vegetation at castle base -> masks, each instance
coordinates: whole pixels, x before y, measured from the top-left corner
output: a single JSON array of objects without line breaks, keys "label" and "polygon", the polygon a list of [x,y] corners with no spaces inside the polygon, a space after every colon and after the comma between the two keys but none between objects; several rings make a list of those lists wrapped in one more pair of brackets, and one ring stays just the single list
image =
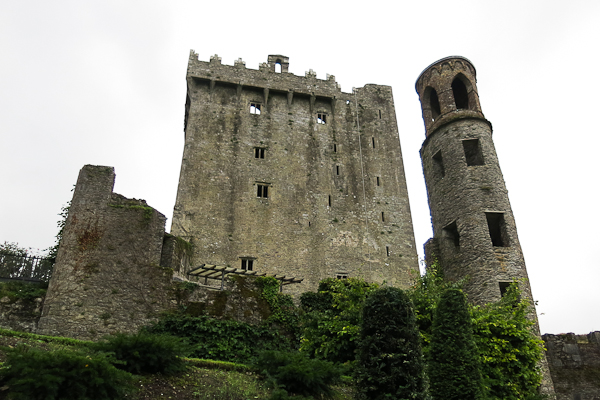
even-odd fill
[{"label": "vegetation at castle base", "polygon": [[187,355],[188,349],[182,342],[180,338],[167,335],[160,335],[152,334],[142,331],[136,334],[126,334],[120,333],[108,336],[102,340],[91,345],[89,347],[99,352],[114,354],[115,358],[124,363],[114,365],[118,368],[134,374],[160,373],[169,375],[177,373],[185,369],[185,365],[181,357]]},{"label": "vegetation at castle base", "polygon": [[311,398],[332,398],[335,392],[331,386],[341,380],[342,368],[331,362],[315,359],[310,359],[305,353],[295,352],[264,351],[259,354],[256,361],[256,366],[259,372],[266,376],[275,389],[271,400],[286,398],[290,395]]},{"label": "vegetation at castle base", "polygon": [[391,287],[386,287],[373,292],[367,299],[364,306],[356,373],[356,400],[401,399],[426,399],[425,389],[424,363],[420,345],[420,338],[416,325],[412,302],[403,290]]},{"label": "vegetation at castle base", "polygon": [[361,321],[361,312],[366,298],[378,288],[377,284],[354,278],[344,279],[329,278],[320,282],[317,293],[309,292],[303,293],[300,299],[304,313],[302,318],[303,326],[301,341],[301,351],[306,352],[312,357],[340,363],[355,361]]},{"label": "vegetation at castle base", "polygon": [[278,331],[270,329],[266,326],[253,326],[249,324],[230,320],[220,320],[204,316],[194,317],[181,314],[166,314],[155,324],[146,328],[148,332],[158,334],[168,334],[182,338],[190,347],[190,356],[195,358],[219,360],[240,363],[250,363],[260,350],[290,350],[290,341],[280,335]]},{"label": "vegetation at castle base", "polygon": [[[473,336],[478,349],[479,359],[484,386],[484,398],[491,400],[539,399],[538,389],[542,376],[538,366],[543,354],[543,342],[536,335],[533,330],[534,323],[526,317],[531,310],[531,302],[520,296],[518,285],[513,283],[500,301],[482,306],[468,306],[473,324]],[[460,287],[462,282],[452,283],[445,281],[439,263],[432,263],[426,270],[425,274],[417,278],[415,286],[409,293],[415,305],[415,312],[422,339],[423,352],[427,357],[430,349],[434,313],[442,294],[446,289]]]},{"label": "vegetation at castle base", "polygon": [[46,295],[48,284],[44,282],[36,283],[25,283],[17,281],[9,281],[7,282],[0,282],[0,299],[7,297],[12,302],[22,300],[31,302],[37,298],[43,297]]},{"label": "vegetation at castle base", "polygon": [[473,307],[471,311],[474,322],[474,335],[480,355],[481,369],[489,400],[511,400],[536,399],[540,398],[537,390],[541,382],[542,376],[538,366],[543,354],[543,341],[533,333],[533,322],[526,317],[531,310],[531,304],[528,300],[521,297],[517,284],[513,282],[499,302],[488,304],[484,306]]},{"label": "vegetation at castle base", "polygon": [[79,351],[67,350],[44,351],[22,345],[12,349],[4,349],[6,353],[6,362],[0,373],[2,384],[8,387],[10,398],[16,400],[47,400],[72,399],[109,400],[122,398],[133,389],[132,383],[133,375],[114,367],[115,360],[105,353],[90,354]]},{"label": "vegetation at castle base", "polygon": [[430,394],[434,400],[482,400],[482,379],[479,367],[478,349],[473,338],[473,331],[471,318],[465,296],[460,289],[447,289],[441,296],[436,309],[433,323],[427,370],[430,384]]},{"label": "vegetation at castle base", "polygon": [[271,314],[264,323],[281,334],[289,337],[290,340],[295,341],[299,340],[300,332],[300,321],[297,307],[295,305],[291,296],[280,292],[280,285],[278,280],[272,277],[256,277],[256,284],[261,290],[261,297],[265,299],[269,305]]},{"label": "vegetation at castle base", "polygon": [[[249,366],[225,362],[183,358],[187,368],[183,371],[173,375],[153,374],[133,377],[131,382],[135,388],[135,393],[128,394],[125,398],[136,400],[151,399],[163,399],[196,400],[200,399],[223,400],[233,400],[266,399],[270,398],[272,390],[264,379],[252,370]],[[29,347],[52,354],[57,351],[66,351],[76,354],[88,354],[90,342],[67,338],[37,335],[28,333],[0,330],[0,361],[5,361],[4,366],[0,371],[5,371],[7,367],[7,353],[11,347],[15,348],[24,344]],[[352,396],[350,386],[337,386],[336,400],[350,400]],[[15,394],[13,389],[4,387],[0,394],[1,399],[9,393]],[[78,397],[66,396],[61,399],[72,399]],[[36,393],[27,398],[36,399]],[[293,400],[303,400],[297,395]],[[117,372],[127,373],[118,369]],[[4,381],[0,386],[5,385]],[[110,397],[116,399],[120,397]]]}]

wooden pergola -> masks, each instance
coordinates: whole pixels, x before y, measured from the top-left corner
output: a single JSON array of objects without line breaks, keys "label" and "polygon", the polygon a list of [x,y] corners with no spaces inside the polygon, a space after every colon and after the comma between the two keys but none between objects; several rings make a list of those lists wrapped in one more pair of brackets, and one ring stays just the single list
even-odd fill
[{"label": "wooden pergola", "polygon": [[283,286],[297,283],[301,283],[303,279],[296,278],[283,275],[260,273],[257,271],[250,271],[238,268],[220,265],[203,264],[188,272],[188,275],[205,279],[204,284],[206,285],[209,279],[221,280],[221,285],[220,290],[223,290],[225,277],[231,275],[235,275],[254,276],[258,277],[263,276],[272,277],[280,282],[280,291],[282,291]]}]

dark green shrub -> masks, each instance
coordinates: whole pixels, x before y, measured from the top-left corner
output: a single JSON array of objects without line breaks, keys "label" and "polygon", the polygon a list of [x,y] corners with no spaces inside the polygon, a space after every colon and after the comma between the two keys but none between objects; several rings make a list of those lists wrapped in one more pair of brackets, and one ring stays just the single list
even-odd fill
[{"label": "dark green shrub", "polygon": [[438,304],[433,322],[431,341],[428,356],[428,373],[430,385],[430,394],[434,400],[474,400],[481,399],[482,380],[479,368],[479,354],[473,338],[473,331],[471,318],[465,296],[459,289],[448,289],[442,294]]},{"label": "dark green shrub", "polygon": [[361,279],[339,279],[329,278],[320,282],[317,293],[304,293],[301,297],[302,308],[305,313],[302,318],[304,324],[301,343],[301,350],[314,357],[340,363],[351,362],[356,358],[356,348],[360,331],[361,311],[365,300],[371,292],[377,289],[378,285],[373,283],[368,283]]},{"label": "dark green shrub", "polygon": [[425,399],[423,370],[424,366],[420,345],[420,337],[416,327],[412,304],[410,300],[402,290],[391,287],[386,287],[373,292],[367,299],[364,306],[358,353],[358,362],[356,370],[356,398],[361,400],[398,399]]},{"label": "dark green shrub", "polygon": [[[286,391],[290,394],[304,396],[312,396],[318,398],[330,398],[334,392],[331,386],[340,380],[341,376],[341,369],[333,363],[326,361],[313,359],[309,359],[304,353],[298,352],[293,353],[274,351],[264,351],[259,354],[256,362],[256,366],[258,370],[274,380],[275,386]],[[277,398],[287,398],[285,394],[278,390]]]},{"label": "dark green shrub", "polygon": [[122,364],[116,364],[116,367],[135,374],[150,373],[156,373],[173,374],[181,371],[185,369],[185,365],[183,361],[180,357],[187,355],[187,347],[183,345],[181,339],[167,335],[151,334],[143,331],[136,334],[125,334],[121,333],[105,337],[102,341],[89,346],[98,351],[113,353],[116,359],[123,362]]},{"label": "dark green shrub", "polygon": [[62,400],[67,399],[90,400],[109,400],[120,399],[131,390],[132,376],[128,373],[115,368],[106,354],[87,355],[82,353],[65,350],[61,350],[50,352],[22,346],[13,349],[5,350],[7,358],[5,365],[1,372],[3,384],[8,386],[11,400]]},{"label": "dark green shrub", "polygon": [[190,357],[205,359],[209,359],[239,363],[250,363],[260,350],[292,350],[294,345],[287,337],[280,335],[279,330],[272,330],[264,326],[255,326],[235,321],[214,319],[206,316],[197,317],[175,314],[164,315],[155,325],[147,328],[148,332],[167,334],[183,338],[190,346]]}]

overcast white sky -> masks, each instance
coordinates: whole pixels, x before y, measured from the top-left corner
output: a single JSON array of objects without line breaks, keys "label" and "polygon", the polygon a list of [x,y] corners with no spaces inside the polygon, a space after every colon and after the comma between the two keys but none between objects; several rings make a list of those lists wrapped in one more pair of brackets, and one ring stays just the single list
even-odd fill
[{"label": "overcast white sky", "polygon": [[597,124],[599,81],[600,1],[591,1],[351,1],[292,2],[280,1],[41,1],[0,1],[0,241],[16,242],[25,247],[46,248],[53,244],[58,211],[69,199],[80,168],[86,164],[115,166],[117,177],[115,191],[128,197],[142,198],[169,218],[169,230],[176,193],[182,151],[186,69],[190,48],[206,61],[216,52],[226,65],[241,57],[251,69],[266,61],[268,53],[290,56],[290,71],[300,76],[312,68],[322,80],[326,73],[335,75],[345,93],[369,83],[390,85],[393,89],[418,251],[432,234],[419,153],[425,133],[414,83],[420,72],[432,62],[449,55],[464,55],[475,64],[482,110],[494,127],[494,140],[510,196],[543,333],[600,331],[600,264],[597,245],[600,214],[593,206],[598,203],[598,149],[600,134]]}]

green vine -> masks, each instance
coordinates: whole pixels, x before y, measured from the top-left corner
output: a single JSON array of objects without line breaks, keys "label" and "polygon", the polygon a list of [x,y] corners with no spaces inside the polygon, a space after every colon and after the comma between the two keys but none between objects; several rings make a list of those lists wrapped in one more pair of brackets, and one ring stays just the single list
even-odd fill
[{"label": "green vine", "polygon": [[266,300],[270,307],[272,314],[265,322],[267,324],[278,324],[297,338],[299,335],[299,318],[297,310],[290,295],[283,294],[279,292],[280,284],[278,280],[273,277],[256,277],[256,284],[261,290],[261,297]]}]

